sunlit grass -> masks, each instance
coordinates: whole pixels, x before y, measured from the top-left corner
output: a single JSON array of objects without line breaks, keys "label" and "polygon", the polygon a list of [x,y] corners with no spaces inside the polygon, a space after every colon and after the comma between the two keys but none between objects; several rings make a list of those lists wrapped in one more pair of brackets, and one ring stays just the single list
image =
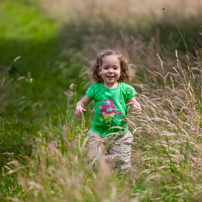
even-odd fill
[{"label": "sunlit grass", "polygon": [[51,37],[51,36],[55,34],[55,26],[54,21],[50,20],[52,19],[47,19],[47,18],[42,12],[41,14],[36,2],[37,1],[33,1],[19,0],[17,4],[15,1],[11,0],[5,1],[7,0],[2,0],[1,3],[1,9],[0,7],[1,15],[1,38],[7,39],[11,39],[32,40],[30,39],[37,40],[42,40],[42,35],[46,40]]},{"label": "sunlit grass", "polygon": [[198,1],[194,2],[190,0],[180,0],[176,1],[168,0],[156,0],[150,1],[134,0],[136,1],[128,0],[123,1],[119,0],[104,0],[100,1],[94,0],[88,0],[84,1],[76,0],[59,0],[56,2],[53,0],[40,0],[43,9],[48,12],[52,16],[54,16],[60,19],[68,21],[75,20],[87,19],[92,21],[103,22],[107,19],[114,23],[125,23],[123,24],[131,23],[133,24],[137,22],[142,23],[154,21],[167,21],[173,23],[173,18],[175,17],[181,21],[193,18],[197,18],[197,16],[200,20],[202,3]]}]

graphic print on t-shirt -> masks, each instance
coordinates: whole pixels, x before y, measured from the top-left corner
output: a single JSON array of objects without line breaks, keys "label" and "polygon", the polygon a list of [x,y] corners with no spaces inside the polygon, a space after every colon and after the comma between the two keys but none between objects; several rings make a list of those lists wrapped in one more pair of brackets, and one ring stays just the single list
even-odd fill
[{"label": "graphic print on t-shirt", "polygon": [[108,125],[116,125],[117,119],[116,121],[116,116],[122,114],[122,112],[118,110],[115,109],[115,105],[113,101],[109,99],[105,100],[100,103],[99,107],[101,114],[101,119],[102,117],[101,121],[106,121],[104,122]]}]

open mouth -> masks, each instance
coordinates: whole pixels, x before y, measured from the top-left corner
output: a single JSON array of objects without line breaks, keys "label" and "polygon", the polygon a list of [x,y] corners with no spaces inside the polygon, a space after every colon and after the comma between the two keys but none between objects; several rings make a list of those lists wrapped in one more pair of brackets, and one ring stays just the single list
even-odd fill
[{"label": "open mouth", "polygon": [[113,76],[107,76],[108,79],[113,79],[115,77]]}]

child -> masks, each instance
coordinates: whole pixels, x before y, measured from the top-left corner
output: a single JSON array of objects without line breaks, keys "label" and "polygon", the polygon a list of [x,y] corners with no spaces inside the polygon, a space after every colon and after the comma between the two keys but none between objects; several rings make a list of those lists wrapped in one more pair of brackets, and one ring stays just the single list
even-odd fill
[{"label": "child", "polygon": [[89,142],[89,148],[88,155],[90,159],[97,157],[99,157],[106,152],[106,148],[111,156],[116,162],[116,166],[119,166],[121,170],[128,170],[131,166],[131,144],[133,140],[133,136],[128,129],[128,123],[126,118],[127,112],[127,103],[131,104],[134,110],[137,114],[141,114],[141,107],[134,96],[136,92],[132,86],[125,83],[122,81],[129,80],[129,65],[125,57],[120,52],[111,50],[105,50],[105,51],[97,55],[96,60],[92,66],[92,76],[97,84],[91,85],[88,89],[85,96],[76,104],[75,117],[83,117],[83,112],[87,111],[84,108],[94,99],[95,115],[93,121],[91,130],[88,132]]}]

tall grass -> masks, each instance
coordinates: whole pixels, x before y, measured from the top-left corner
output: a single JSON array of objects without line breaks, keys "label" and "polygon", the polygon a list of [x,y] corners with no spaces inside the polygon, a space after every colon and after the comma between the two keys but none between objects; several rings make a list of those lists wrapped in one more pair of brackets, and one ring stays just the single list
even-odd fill
[{"label": "tall grass", "polygon": [[[202,150],[201,145],[201,97],[200,93],[201,89],[201,60],[200,55],[196,60],[194,66],[190,62],[189,56],[187,54],[187,63],[182,66],[176,50],[176,64],[173,68],[173,72],[165,71],[162,60],[159,57],[162,70],[157,72],[150,72],[152,75],[149,85],[139,86],[142,91],[139,96],[139,100],[143,107],[143,114],[137,117],[130,115],[129,120],[135,133],[135,142],[136,148],[145,148],[145,152],[142,152],[142,157],[137,165],[141,167],[140,174],[136,179],[142,179],[141,175],[146,175],[145,182],[146,187],[144,197],[139,193],[134,194],[150,200],[168,200],[172,198],[174,200],[197,200],[198,192],[201,188],[201,154]],[[159,85],[158,76],[162,81],[163,85]],[[140,166],[144,166],[144,169]],[[136,193],[136,187],[134,189]]]},{"label": "tall grass", "polygon": [[[176,50],[175,54],[176,60],[172,72],[164,70],[164,63],[158,55],[159,65],[159,71],[149,71],[150,77],[147,84],[133,83],[139,93],[137,97],[142,106],[143,110],[142,115],[137,115],[133,112],[129,112],[128,119],[134,137],[132,169],[128,175],[121,174],[117,174],[116,170],[112,170],[110,166],[103,158],[93,170],[92,164],[88,162],[86,156],[87,142],[86,133],[88,129],[78,125],[72,120],[71,125],[68,120],[54,130],[49,127],[49,134],[54,133],[55,141],[47,142],[42,138],[38,139],[31,157],[25,157],[26,163],[23,167],[15,161],[8,163],[4,168],[5,176],[14,172],[18,173],[18,183],[22,186],[22,190],[14,200],[45,201],[128,201],[199,201],[201,189],[202,161],[201,156],[202,152],[201,141],[201,112],[202,108],[201,103],[201,59],[199,55],[192,60],[190,55],[186,55],[187,62],[182,64]],[[41,131],[41,137],[43,137],[43,131]]]},{"label": "tall grass", "polygon": [[[53,57],[53,50],[48,51],[43,41],[43,34],[37,35],[37,44],[35,40],[27,41],[34,45],[41,44],[42,51],[47,51],[46,56],[35,49],[36,58],[42,58],[32,65],[37,69],[26,72],[25,59],[20,64],[28,77],[24,81],[26,85],[23,89],[30,101],[28,106],[24,105],[20,118],[17,112],[13,109],[13,117],[1,123],[0,131],[4,136],[3,149],[1,155],[7,155],[3,159],[2,174],[0,184],[0,200],[6,201],[128,201],[200,201],[201,191],[202,160],[201,133],[201,96],[202,86],[200,38],[198,25],[188,38],[190,46],[195,46],[194,53],[184,52],[180,45],[180,39],[184,43],[175,25],[169,26],[173,23],[172,14],[183,26],[184,19],[188,23],[190,19],[197,19],[200,14],[201,2],[181,1],[174,2],[168,1],[127,1],[117,3],[113,0],[109,1],[61,1],[41,0],[41,4],[48,12],[63,18],[66,23],[58,36],[57,52],[62,55]],[[83,121],[74,118],[73,111],[76,102],[85,92],[87,88],[92,82],[89,78],[89,65],[99,51],[107,48],[114,48],[122,51],[126,56],[135,72],[135,76],[131,82],[138,93],[137,97],[143,109],[142,114],[138,115],[129,110],[128,118],[130,129],[134,136],[134,140],[132,156],[132,170],[127,174],[121,174],[103,159],[96,164],[89,163],[85,155],[88,145],[86,134],[91,126],[92,112],[94,106],[90,105]],[[4,75],[0,80],[0,84],[6,95],[5,85],[10,84]],[[55,29],[52,23],[49,31],[51,40],[47,47],[52,47],[52,33]],[[27,84],[33,75],[33,86]],[[2,103],[6,106],[9,99],[7,97]],[[31,5],[31,1],[20,1],[26,2],[26,6]],[[60,14],[55,11],[56,7],[60,8]],[[12,140],[12,145],[8,144],[8,140]],[[186,30],[192,30],[189,26]],[[42,69],[45,64],[46,70]]]},{"label": "tall grass", "polygon": [[1,109],[0,107],[0,112],[2,112],[7,108],[12,105],[18,105],[19,103],[23,103],[24,98],[18,98],[13,96],[14,91],[20,81],[24,79],[26,77],[18,77],[15,82],[13,78],[9,76],[9,71],[11,71],[12,66],[19,58],[20,60],[20,55],[13,60],[13,62],[7,67],[1,68],[0,73],[1,77],[0,78],[0,95],[1,93],[0,103]]}]

